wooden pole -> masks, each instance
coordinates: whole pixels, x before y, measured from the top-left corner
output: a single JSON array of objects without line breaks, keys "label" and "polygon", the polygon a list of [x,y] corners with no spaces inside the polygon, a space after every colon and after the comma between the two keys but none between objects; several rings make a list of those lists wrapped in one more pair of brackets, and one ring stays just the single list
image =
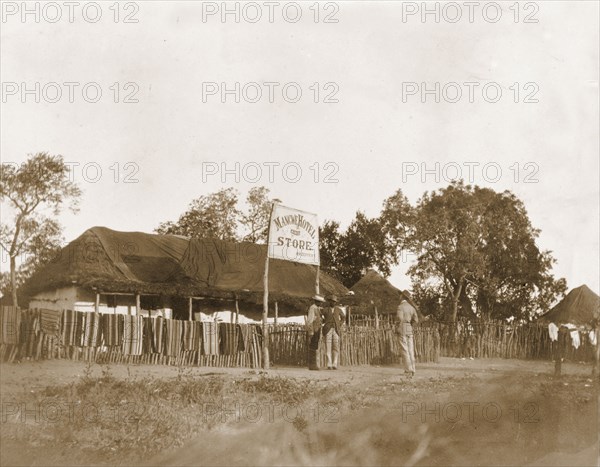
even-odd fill
[{"label": "wooden pole", "polygon": [[274,321],[274,325],[277,326],[278,318],[278,303],[279,302],[275,301],[275,310]]},{"label": "wooden pole", "polygon": [[236,314],[235,312],[235,324],[238,324],[239,322],[239,304],[237,298],[235,301]]},{"label": "wooden pole", "polygon": [[189,297],[188,300],[188,320],[191,321],[192,321],[193,310],[192,301],[193,300],[192,297]]},{"label": "wooden pole", "polygon": [[375,306],[375,328],[378,329],[379,329],[379,317],[378,313],[377,306]]},{"label": "wooden pole", "polygon": [[263,281],[264,290],[263,299],[263,316],[262,325],[263,337],[262,341],[263,369],[268,370],[270,365],[269,364],[269,355],[267,337],[268,329],[267,325],[268,311],[268,279],[269,261],[268,250],[267,252]]},{"label": "wooden pole", "polygon": [[[135,295],[136,309],[136,313],[137,315],[141,315],[141,297],[139,293]],[[150,315],[150,310],[149,312],[149,317]]]},{"label": "wooden pole", "polygon": [[275,200],[271,205],[271,208],[269,217],[267,237],[267,246],[263,282],[264,293],[263,296],[263,311],[262,330],[263,334],[262,347],[262,363],[263,369],[268,370],[270,366],[268,344],[268,328],[267,324],[268,312],[268,283],[269,261],[269,249],[270,231],[272,216],[275,204]]},{"label": "wooden pole", "polygon": [[316,295],[320,295],[320,265],[317,265],[316,273],[315,286],[315,291]]},{"label": "wooden pole", "polygon": [[95,305],[94,309],[95,313],[99,313],[100,295],[97,291],[95,299]]}]

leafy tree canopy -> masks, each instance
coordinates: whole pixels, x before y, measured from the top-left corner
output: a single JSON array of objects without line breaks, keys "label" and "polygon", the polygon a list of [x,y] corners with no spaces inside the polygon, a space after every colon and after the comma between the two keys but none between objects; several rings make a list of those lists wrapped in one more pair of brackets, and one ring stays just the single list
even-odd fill
[{"label": "leafy tree canopy", "polygon": [[[408,270],[416,289],[431,304],[436,296],[438,305],[444,310],[446,319],[455,321],[458,315],[503,318],[531,319],[536,313],[547,311],[552,303],[566,291],[566,280],[552,277],[551,269],[555,261],[549,251],[540,251],[536,243],[539,233],[531,224],[523,203],[509,191],[498,193],[490,189],[455,182],[443,189],[424,194],[407,218],[407,226],[396,235],[392,231],[391,236],[397,238],[397,245],[412,250],[417,256],[417,260]],[[383,217],[388,218],[394,216],[384,208]]]},{"label": "leafy tree canopy", "polygon": [[[69,178],[69,169],[60,155],[52,156],[44,151],[31,156],[27,161],[19,166],[11,163],[3,163],[1,167],[0,186],[0,200],[3,204],[2,209],[3,222],[0,231],[0,245],[3,251],[10,258],[10,282],[10,286],[13,304],[18,305],[17,292],[19,284],[56,251],[61,239],[61,226],[55,219],[65,205],[73,212],[77,211],[81,189]],[[24,257],[20,271],[17,270],[17,259],[20,256]]]},{"label": "leafy tree canopy", "polygon": [[267,239],[268,220],[271,206],[268,189],[264,187],[255,187],[249,190],[246,199],[246,210],[242,211],[239,207],[239,192],[233,188],[227,188],[211,194],[200,196],[192,201],[187,211],[182,214],[176,222],[169,221],[162,223],[154,230],[158,233],[183,235],[191,238],[214,238],[231,241],[247,241],[265,243]]}]

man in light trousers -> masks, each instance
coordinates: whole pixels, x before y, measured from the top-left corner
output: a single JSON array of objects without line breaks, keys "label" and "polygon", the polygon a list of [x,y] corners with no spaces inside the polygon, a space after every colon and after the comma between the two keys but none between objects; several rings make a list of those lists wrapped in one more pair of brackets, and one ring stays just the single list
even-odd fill
[{"label": "man in light trousers", "polygon": [[410,375],[412,377],[415,373],[415,359],[414,348],[413,325],[418,324],[418,317],[416,309],[405,299],[403,299],[397,309],[398,327],[397,331],[400,337],[401,352],[405,368],[405,373]]},{"label": "man in light trousers", "polygon": [[339,358],[340,338],[343,312],[337,304],[338,298],[335,295],[330,297],[330,307],[323,310],[323,333],[325,336],[326,341],[327,363],[327,370],[337,370]]},{"label": "man in light trousers", "polygon": [[322,311],[320,306],[326,300],[318,294],[313,297],[313,302],[308,311],[306,319],[307,343],[307,357],[309,370],[319,370],[319,343],[321,335],[321,317]]}]

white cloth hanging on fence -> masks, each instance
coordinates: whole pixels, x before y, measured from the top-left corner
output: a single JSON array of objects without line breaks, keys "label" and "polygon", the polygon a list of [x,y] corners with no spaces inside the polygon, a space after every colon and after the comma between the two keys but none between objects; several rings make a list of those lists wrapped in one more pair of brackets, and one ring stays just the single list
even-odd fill
[{"label": "white cloth hanging on fence", "polygon": [[578,330],[576,328],[575,330],[571,330],[571,338],[573,347],[577,350],[580,345],[580,335]]},{"label": "white cloth hanging on fence", "polygon": [[597,336],[594,330],[591,330],[588,335],[589,340],[592,345],[596,346],[597,344]]},{"label": "white cloth hanging on fence", "polygon": [[580,345],[580,336],[579,332],[577,328],[574,324],[569,324],[568,324],[563,325],[569,330],[571,336],[571,340],[572,346],[577,350]]},{"label": "white cloth hanging on fence", "polygon": [[557,341],[558,339],[558,329],[559,329],[554,323],[550,323],[548,326],[549,335],[552,342],[553,341]]}]

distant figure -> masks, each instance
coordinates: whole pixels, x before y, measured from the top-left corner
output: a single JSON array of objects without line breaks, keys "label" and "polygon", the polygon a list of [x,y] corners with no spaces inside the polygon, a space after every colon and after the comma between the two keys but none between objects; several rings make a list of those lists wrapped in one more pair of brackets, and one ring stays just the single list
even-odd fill
[{"label": "distant figure", "polygon": [[413,325],[418,324],[418,317],[416,309],[405,299],[403,299],[398,307],[397,311],[398,325],[397,332],[400,336],[400,340],[402,356],[405,368],[405,373],[414,376],[415,372],[414,338],[413,335]]},{"label": "distant figure", "polygon": [[592,376],[600,381],[600,322],[600,318],[595,318],[592,322],[593,342],[591,342],[594,347],[595,345],[594,354],[594,364],[592,372]]},{"label": "distant figure", "polygon": [[563,325],[559,325],[557,336],[557,340],[554,346],[553,351],[554,349],[553,355],[555,363],[555,370],[554,374],[557,378],[561,376],[562,366],[566,355],[567,343],[568,345],[569,329]]},{"label": "distant figure", "polygon": [[337,370],[339,357],[340,339],[341,330],[343,315],[341,308],[337,304],[338,300],[336,296],[334,295],[329,298],[330,303],[330,307],[324,309],[323,314],[323,334],[325,335],[327,356],[327,370]]},{"label": "distant figure", "polygon": [[321,309],[319,305],[323,304],[325,302],[324,298],[319,295],[315,295],[313,298],[313,304],[309,307],[307,315],[306,324],[308,357],[308,366],[309,370],[319,370],[319,360],[318,351],[321,332]]},{"label": "distant figure", "polygon": [[[470,321],[467,321],[464,327],[458,329],[462,332],[461,356],[463,359],[468,358],[472,360],[474,355],[475,340],[474,331],[473,327]],[[460,322],[457,323],[457,327],[461,326]]]}]

